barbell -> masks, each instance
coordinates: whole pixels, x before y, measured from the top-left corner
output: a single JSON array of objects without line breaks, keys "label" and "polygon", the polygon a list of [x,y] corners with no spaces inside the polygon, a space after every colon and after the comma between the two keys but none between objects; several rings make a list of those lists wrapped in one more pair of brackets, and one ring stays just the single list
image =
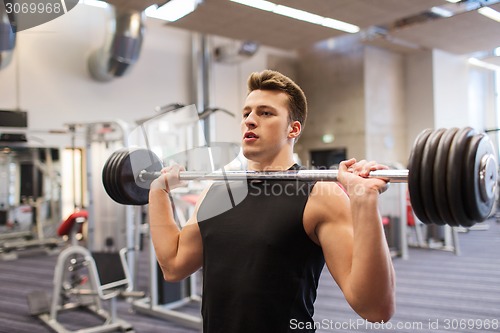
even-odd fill
[{"label": "barbell", "polygon": [[[460,129],[456,128],[431,130],[427,129],[421,132],[414,142],[408,163],[408,170],[378,170],[370,172],[369,177],[385,178],[394,183],[408,183],[410,199],[415,214],[423,223],[468,227],[487,219],[491,213],[495,200],[498,172],[498,166],[493,146],[488,136],[483,133],[477,133],[470,127]],[[151,182],[158,177],[163,166],[162,160],[150,150],[138,147],[121,149],[111,154],[103,166],[102,181],[106,192],[116,202],[127,205],[143,205],[148,203],[149,189]],[[233,171],[220,170],[215,172],[181,171],[179,177],[181,181],[200,180],[225,181],[263,180],[337,181],[338,170],[300,170],[277,172]]]}]

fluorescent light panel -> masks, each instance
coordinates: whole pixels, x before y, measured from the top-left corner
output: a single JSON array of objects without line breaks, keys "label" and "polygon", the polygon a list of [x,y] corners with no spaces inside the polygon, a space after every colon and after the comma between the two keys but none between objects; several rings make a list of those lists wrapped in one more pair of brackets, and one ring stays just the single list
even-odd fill
[{"label": "fluorescent light panel", "polygon": [[497,11],[489,7],[482,7],[478,9],[478,11],[479,13],[489,18],[498,22],[500,22],[500,12]]},{"label": "fluorescent light panel", "polygon": [[[156,18],[171,22],[175,21],[187,15],[195,10],[199,0],[171,0],[166,4],[160,7],[153,5],[145,9],[145,14],[149,17]],[[79,0],[79,2],[88,5],[103,8],[108,8],[108,3],[104,1],[96,0]]]},{"label": "fluorescent light panel", "polygon": [[262,10],[289,17],[295,19],[319,25],[326,27],[351,33],[355,33],[360,31],[360,27],[345,22],[325,17],[305,11],[286,6],[276,4],[272,2],[263,0],[230,0],[230,1]]},{"label": "fluorescent light panel", "polygon": [[498,47],[494,49],[494,55],[498,57],[500,57],[500,47]]},{"label": "fluorescent light panel", "polygon": [[489,63],[482,61],[476,58],[469,58],[468,61],[471,65],[495,71],[499,71],[500,73],[500,66],[499,66]]},{"label": "fluorescent light panel", "polygon": [[307,11],[300,10],[289,7],[287,6],[279,5],[272,11],[276,14],[286,16],[291,18],[308,22],[315,24],[321,24],[321,22],[324,18],[321,16],[307,12]]},{"label": "fluorescent light panel", "polygon": [[453,16],[453,13],[451,11],[438,7],[432,7],[430,11],[433,13],[442,17],[449,17]]},{"label": "fluorescent light panel", "polygon": [[275,8],[277,5],[269,1],[261,0],[231,0],[234,2],[261,10],[268,11],[272,12]]}]

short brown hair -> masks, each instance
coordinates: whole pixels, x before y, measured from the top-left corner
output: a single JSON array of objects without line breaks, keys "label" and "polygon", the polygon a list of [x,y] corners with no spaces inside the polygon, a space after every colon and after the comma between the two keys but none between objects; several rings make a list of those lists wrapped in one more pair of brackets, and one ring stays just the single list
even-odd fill
[{"label": "short brown hair", "polygon": [[307,102],[306,97],[302,89],[290,78],[276,71],[270,70],[265,70],[261,72],[255,72],[250,75],[247,83],[248,87],[248,94],[255,90],[265,90],[280,91],[286,93],[289,98],[289,122],[295,121],[299,121],[304,128],[307,116]]}]

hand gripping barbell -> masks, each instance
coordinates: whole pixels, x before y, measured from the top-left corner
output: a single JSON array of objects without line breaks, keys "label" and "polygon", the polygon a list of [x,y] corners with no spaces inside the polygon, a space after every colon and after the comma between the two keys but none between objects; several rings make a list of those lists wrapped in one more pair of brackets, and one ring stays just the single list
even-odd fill
[{"label": "hand gripping barbell", "polygon": [[[460,129],[456,128],[432,130],[426,129],[420,133],[414,143],[408,164],[408,170],[378,170],[370,173],[370,177],[386,178],[391,182],[407,182],[412,206],[417,217],[424,223],[469,227],[486,219],[491,213],[495,200],[498,172],[498,167],[493,146],[487,135],[483,133],[476,133],[471,127]],[[153,179],[158,177],[163,166],[161,160],[152,151],[141,148],[124,148],[111,154],[103,168],[102,178],[104,187],[109,196],[118,203],[129,205],[143,205],[148,203],[149,187]],[[179,176],[182,181],[197,180],[229,181],[244,180],[302,180],[337,181],[338,170],[305,170],[276,172],[222,171],[213,172],[183,171]]]}]

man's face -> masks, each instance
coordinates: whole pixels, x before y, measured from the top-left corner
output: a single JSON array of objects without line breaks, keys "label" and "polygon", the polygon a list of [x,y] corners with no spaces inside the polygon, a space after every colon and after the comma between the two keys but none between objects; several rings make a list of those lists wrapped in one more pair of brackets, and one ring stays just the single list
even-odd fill
[{"label": "man's face", "polygon": [[278,91],[262,90],[253,90],[247,97],[242,112],[242,120],[241,125],[243,154],[249,159],[255,161],[262,161],[273,158],[283,147],[287,143],[290,126],[288,118],[289,114],[288,107],[288,97],[286,93]]}]

